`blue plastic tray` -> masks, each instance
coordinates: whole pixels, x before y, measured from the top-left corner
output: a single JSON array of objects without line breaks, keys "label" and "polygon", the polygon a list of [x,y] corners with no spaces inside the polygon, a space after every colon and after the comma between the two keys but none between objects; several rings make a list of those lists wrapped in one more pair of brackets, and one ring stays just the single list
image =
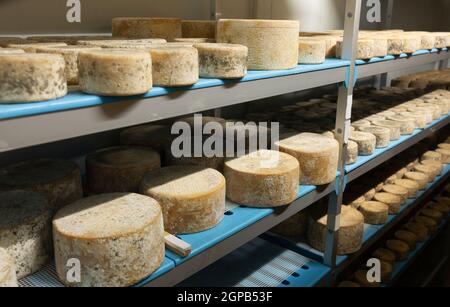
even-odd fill
[{"label": "blue plastic tray", "polygon": [[381,57],[375,57],[368,60],[356,60],[356,65],[363,65],[376,63],[381,62],[394,60],[397,58],[407,58],[413,56],[424,55],[429,54],[436,53],[440,51],[448,51],[448,49],[447,48],[437,49],[435,48],[431,50],[419,50],[410,55],[403,53],[398,56],[388,55],[384,57],[380,58]]}]

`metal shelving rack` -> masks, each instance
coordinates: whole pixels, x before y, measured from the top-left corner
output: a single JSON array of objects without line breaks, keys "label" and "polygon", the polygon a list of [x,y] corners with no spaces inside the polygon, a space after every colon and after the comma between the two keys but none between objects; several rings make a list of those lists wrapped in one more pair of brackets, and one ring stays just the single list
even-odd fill
[{"label": "metal shelving rack", "polygon": [[[62,99],[34,104],[0,105],[0,155],[11,155],[19,149],[130,126],[208,110],[215,110],[216,115],[220,115],[220,108],[256,100],[332,84],[339,84],[338,103],[336,118],[336,129],[341,155],[338,175],[335,181],[324,187],[300,186],[298,200],[286,208],[277,210],[248,208],[229,203],[224,222],[214,229],[199,234],[179,236],[193,245],[193,254],[185,259],[167,252],[165,262],[159,270],[137,286],[170,286],[175,285],[254,239],[279,223],[324,197],[329,196],[327,248],[319,259],[328,269],[331,282],[341,259],[336,256],[336,242],[342,199],[346,183],[354,179],[437,130],[448,124],[449,118],[428,128],[401,142],[394,148],[375,157],[351,172],[344,164],[343,154],[347,145],[351,116],[353,89],[356,80],[373,75],[384,74],[399,69],[438,61],[443,68],[450,57],[450,53],[446,50],[419,53],[409,57],[374,59],[367,63],[355,61],[356,47],[361,9],[361,0],[346,0],[343,60],[331,59],[320,65],[300,65],[293,70],[265,72],[249,72],[248,76],[237,82],[212,79],[202,79],[195,85],[189,88],[175,89],[155,88],[144,96],[125,98],[108,98],[78,93],[71,93]],[[29,285],[56,285],[51,266],[27,279]],[[221,16],[220,0],[211,0],[211,18],[216,19]]]}]

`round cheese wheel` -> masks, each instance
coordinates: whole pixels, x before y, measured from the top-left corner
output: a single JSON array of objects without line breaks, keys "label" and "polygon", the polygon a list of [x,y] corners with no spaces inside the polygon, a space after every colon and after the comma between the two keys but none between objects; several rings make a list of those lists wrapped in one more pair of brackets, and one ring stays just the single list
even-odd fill
[{"label": "round cheese wheel", "polygon": [[181,19],[175,18],[158,18],[136,17],[119,17],[112,19],[112,34],[114,37],[135,38],[160,38],[165,39],[168,41],[172,41],[176,38],[182,37],[182,26]]},{"label": "round cheese wheel", "polygon": [[383,190],[384,192],[396,195],[402,199],[402,203],[405,202],[408,197],[409,192],[407,188],[393,184],[387,184],[383,186]]},{"label": "round cheese wheel", "polygon": [[46,35],[42,36],[32,36],[27,38],[30,39],[36,42],[53,43],[59,42],[63,42],[69,45],[73,45],[77,44],[78,41],[85,40],[108,40],[112,39],[112,35],[66,35],[68,36],[62,35]]},{"label": "round cheese wheel", "polygon": [[405,179],[409,179],[415,181],[419,184],[419,190],[424,190],[428,185],[429,180],[429,176],[421,172],[409,171],[411,172],[407,172],[404,177]]},{"label": "round cheese wheel", "polygon": [[434,232],[437,226],[437,225],[436,221],[429,217],[421,215],[414,217],[414,219],[415,221],[423,225],[428,228],[428,233],[430,234]]},{"label": "round cheese wheel", "polygon": [[223,218],[225,210],[225,177],[217,171],[209,168],[208,169],[196,166],[169,166],[146,174],[141,184],[141,193],[156,199],[161,204],[164,220],[164,226],[166,231],[173,234],[193,233],[209,229],[217,225]]},{"label": "round cheese wheel", "polygon": [[[152,274],[163,262],[165,249],[163,223],[161,208],[155,200],[145,196],[131,193],[115,193],[92,196],[83,199],[61,209],[54,218],[53,225],[55,257],[56,271],[61,281],[67,285],[81,287],[117,287],[130,286]],[[67,281],[68,259],[78,259],[81,266],[81,279],[80,283]]]},{"label": "round cheese wheel", "polygon": [[439,162],[432,160],[423,160],[420,164],[428,166],[434,169],[434,173],[433,176],[436,177],[440,175],[443,169],[443,166],[441,162]]},{"label": "round cheese wheel", "polygon": [[182,20],[182,38],[195,38],[202,37],[206,38],[215,39],[216,35],[216,28],[217,22],[214,20]]},{"label": "round cheese wheel", "polygon": [[404,229],[413,233],[417,236],[418,240],[418,242],[422,242],[426,240],[427,237],[429,232],[427,227],[420,223],[415,221],[411,221],[413,222],[409,222],[404,225]]},{"label": "round cheese wheel", "polygon": [[429,109],[425,107],[411,107],[407,109],[409,110],[408,111],[416,113],[421,113],[425,116],[426,120],[426,124],[430,124],[433,120],[434,111]]},{"label": "round cheese wheel", "polygon": [[198,81],[199,73],[199,54],[196,48],[185,46],[171,46],[167,47],[163,45],[161,46],[149,48],[151,55],[153,67],[152,66],[153,81],[154,85],[167,87],[188,86],[194,84]]},{"label": "round cheese wheel", "polygon": [[298,44],[299,22],[291,20],[255,20],[233,19],[220,19],[217,25],[217,42],[222,43],[240,44],[247,46],[249,50],[248,61],[248,68],[252,70],[269,70],[290,69],[297,66],[299,55]]},{"label": "round cheese wheel", "polygon": [[5,54],[22,54],[26,52],[22,49],[12,48],[1,48],[0,46],[0,55]]},{"label": "round cheese wheel", "polygon": [[52,159],[38,159],[18,163],[0,169],[0,191],[21,189],[24,190],[37,192],[45,195],[51,207],[56,210],[81,198],[83,194],[80,169],[75,163],[66,160]]},{"label": "round cheese wheel", "polygon": [[153,39],[113,39],[87,40],[83,40],[77,41],[77,45],[90,46],[113,49],[144,49],[148,48],[152,46],[157,46],[164,45],[168,42],[164,39],[151,38]]},{"label": "round cheese wheel", "polygon": [[350,132],[350,134],[349,139],[357,143],[358,145],[358,154],[364,156],[373,154],[374,151],[376,147],[376,136],[370,133],[358,131],[352,131],[354,132]]},{"label": "round cheese wheel", "polygon": [[336,58],[336,47],[337,41],[341,39],[341,37],[336,35],[318,35],[316,36],[304,36],[306,37],[301,36],[298,40],[314,40],[325,41],[326,45],[326,58]]},{"label": "round cheese wheel", "polygon": [[385,184],[393,184],[395,181],[396,180],[398,179],[398,176],[395,174],[389,177],[385,180]]},{"label": "round cheese wheel", "polygon": [[326,52],[326,42],[318,40],[299,40],[299,53],[298,64],[320,64],[325,62]]},{"label": "round cheese wheel", "polygon": [[365,39],[369,39],[374,41],[373,48],[373,56],[376,57],[382,57],[380,58],[387,56],[387,52],[388,48],[387,38],[380,36],[375,35],[377,34],[372,34],[368,35],[361,35],[360,37]]},{"label": "round cheese wheel", "polygon": [[438,224],[442,221],[443,217],[443,214],[438,210],[436,210],[432,208],[425,208],[420,211],[421,216],[422,215],[428,217],[432,219]]},{"label": "round cheese wheel", "polygon": [[375,194],[374,199],[376,201],[381,202],[389,206],[389,214],[396,214],[400,211],[400,207],[403,202],[402,198],[396,195],[389,193],[384,192],[380,192]]},{"label": "round cheese wheel", "polygon": [[420,112],[414,112],[404,111],[399,113],[400,116],[404,116],[408,118],[413,118],[415,122],[415,127],[418,128],[425,128],[427,124],[427,119],[426,115]]},{"label": "round cheese wheel", "polygon": [[419,189],[419,185],[416,181],[408,179],[397,179],[394,181],[394,185],[405,188],[408,190],[408,198],[415,198]]},{"label": "round cheese wheel", "polygon": [[380,260],[381,261],[393,264],[395,263],[396,259],[395,253],[388,249],[384,248],[378,248],[373,252],[372,257]]},{"label": "round cheese wheel", "polygon": [[376,120],[372,122],[373,125],[378,126],[384,127],[389,129],[390,131],[390,139],[391,141],[400,139],[401,133],[401,124],[391,120]]},{"label": "round cheese wheel", "polygon": [[449,149],[445,149],[439,148],[435,150],[442,155],[442,163],[447,164],[449,164],[450,162],[450,151]]},{"label": "round cheese wheel", "polygon": [[346,161],[344,162],[348,165],[351,164],[356,163],[356,162],[358,158],[358,143],[357,143],[353,141],[349,140],[347,144],[346,157]]},{"label": "round cheese wheel", "polygon": [[159,153],[151,148],[126,146],[121,146],[117,147],[112,147],[99,150],[90,154],[86,158],[86,173],[89,193],[95,194],[125,192],[138,192],[140,183],[145,173],[157,169],[161,167],[161,161]]},{"label": "round cheese wheel", "polygon": [[351,281],[346,280],[341,282],[340,282],[337,287],[344,288],[354,288],[361,287],[358,283]]},{"label": "round cheese wheel", "polygon": [[42,53],[59,54],[63,56],[65,61],[65,73],[68,85],[74,85],[78,84],[78,54],[83,51],[88,51],[97,49],[97,50],[101,49],[100,47],[88,46],[65,46],[63,47],[53,47],[37,48],[36,51],[38,53]]},{"label": "round cheese wheel", "polygon": [[170,145],[172,141],[175,136],[171,134],[171,126],[162,125],[146,124],[125,129],[121,132],[120,136],[120,140],[121,144],[125,145],[129,145],[148,146],[156,150],[160,153],[162,153],[166,147]]},{"label": "round cheese wheel", "polygon": [[11,48],[21,49],[28,53],[36,53],[36,51],[38,48],[47,47],[60,47],[67,46],[67,44],[65,43],[60,42],[58,43],[51,42],[49,43],[40,43],[20,44],[9,44],[8,47]]},{"label": "round cheese wheel", "polygon": [[415,52],[420,49],[421,45],[421,37],[415,34],[411,35],[409,33],[407,34],[400,35],[403,40],[403,53],[411,54]]},{"label": "round cheese wheel", "polygon": [[351,207],[357,209],[361,206],[361,204],[367,201],[365,197],[364,196],[360,196],[358,197],[353,195],[349,195],[347,194],[346,198],[350,199],[349,203],[347,204]]},{"label": "round cheese wheel", "polygon": [[[374,40],[368,39],[358,39],[357,43],[356,58],[356,59],[360,59],[365,60],[372,58],[375,56],[374,49],[374,44],[375,44]],[[343,46],[343,41],[342,39],[337,41],[336,48],[336,54],[338,58],[342,58]]]},{"label": "round cheese wheel", "polygon": [[404,176],[408,171],[409,170],[405,167],[402,167],[402,168],[398,170],[395,174],[398,179],[402,179]]},{"label": "round cheese wheel", "polygon": [[306,233],[308,220],[308,215],[306,211],[301,211],[271,229],[270,231],[283,236],[294,237],[302,236]]},{"label": "round cheese wheel", "polygon": [[[192,44],[209,43],[215,43],[215,39],[207,38],[177,38],[173,41],[176,43],[187,43]],[[170,42],[169,45],[171,45]]]},{"label": "round cheese wheel", "polygon": [[405,48],[404,47],[404,41],[399,37],[394,36],[390,35],[387,40],[388,46],[388,54],[391,55],[399,55],[403,53]]},{"label": "round cheese wheel", "polygon": [[18,37],[0,37],[0,47],[4,48],[8,46],[10,44],[24,44],[26,43],[37,42],[32,40]]},{"label": "round cheese wheel", "polygon": [[18,287],[18,281],[16,273],[16,265],[14,259],[8,254],[6,250],[0,247],[0,288],[9,287],[7,288],[14,287]]},{"label": "round cheese wheel", "polygon": [[0,246],[3,247],[14,260],[16,264],[17,276],[19,279],[29,275],[41,269],[50,259],[51,249],[51,220],[53,212],[44,196],[35,192],[19,190],[12,190],[14,191],[0,192]]},{"label": "round cheese wheel", "polygon": [[410,250],[414,250],[416,247],[416,246],[418,239],[417,235],[410,231],[404,230],[397,230],[394,235],[395,239],[397,239],[403,241],[409,245]]},{"label": "round cheese wheel", "polygon": [[352,127],[353,127],[358,130],[360,130],[365,127],[369,127],[371,126],[371,122],[368,120],[361,119],[351,123]]},{"label": "round cheese wheel", "polygon": [[419,34],[421,38],[421,48],[419,49],[426,50],[430,50],[434,48],[436,41],[435,37],[433,34],[425,32],[421,32],[417,34]]},{"label": "round cheese wheel", "polygon": [[[362,243],[364,228],[364,216],[357,210],[348,206],[342,206],[342,209],[340,217],[340,229],[338,230],[337,249],[337,254],[348,254],[353,253],[360,249]],[[322,252],[325,252],[327,231],[327,216],[323,210],[313,210],[309,218],[308,227],[308,234],[307,232],[308,241],[312,247]]]},{"label": "round cheese wheel", "polygon": [[300,174],[299,163],[295,158],[287,154],[281,152],[266,150],[260,150],[253,153],[234,159],[230,159],[225,163],[224,174],[227,181],[227,197],[234,202],[253,207],[273,207],[287,205],[296,199],[298,190]]},{"label": "round cheese wheel", "polygon": [[443,33],[437,32],[435,33],[430,33],[434,36],[435,40],[435,48],[446,48],[447,46],[447,36],[449,36]]},{"label": "round cheese wheel", "polygon": [[421,164],[418,164],[414,166],[414,171],[423,173],[428,176],[428,182],[430,183],[434,181],[435,177],[435,170],[433,167]]},{"label": "round cheese wheel", "polygon": [[413,133],[416,128],[416,123],[414,119],[410,117],[406,117],[399,115],[394,115],[390,116],[386,116],[387,120],[391,120],[393,121],[401,124],[400,131],[401,135],[409,135]]},{"label": "round cheese wheel", "polygon": [[387,128],[379,126],[370,126],[368,127],[362,127],[359,129],[360,131],[372,134],[376,137],[376,148],[383,148],[389,146],[390,140],[390,130]]},{"label": "round cheese wheel", "polygon": [[67,84],[64,72],[65,64],[63,57],[59,55],[47,54],[33,54],[26,53],[22,54],[0,54],[0,70],[3,74],[0,74],[0,103],[18,103],[35,102],[59,98],[67,94]]},{"label": "round cheese wheel", "polygon": [[339,144],[337,141],[318,134],[310,133],[301,133],[277,142],[280,151],[289,154],[297,159],[300,163],[301,183],[305,185],[320,185],[327,184],[335,180],[337,171],[339,150]]},{"label": "round cheese wheel", "polygon": [[200,70],[200,77],[209,78],[233,79],[244,77],[247,73],[247,63],[248,49],[246,46],[233,44],[222,44],[204,43],[202,44],[195,44],[194,47],[198,50]]},{"label": "round cheese wheel", "polygon": [[422,155],[421,160],[432,160],[440,162],[442,161],[442,154],[438,153],[440,152],[432,151],[427,151]]},{"label": "round cheese wheel", "polygon": [[450,207],[450,199],[449,197],[439,196],[436,198],[436,202],[439,204],[442,204],[447,206]]},{"label": "round cheese wheel", "polygon": [[393,271],[393,264],[389,263],[390,262],[381,261],[380,263],[381,277],[381,281],[385,283],[389,281],[391,279],[391,275]]},{"label": "round cheese wheel", "polygon": [[377,225],[378,224],[383,224],[387,221],[389,208],[386,204],[380,202],[374,201],[367,201],[363,203],[362,203],[358,209],[364,216],[364,222],[367,224]]},{"label": "round cheese wheel", "polygon": [[97,50],[80,52],[78,57],[79,83],[82,91],[91,94],[110,96],[126,96],[143,94],[151,90],[152,86],[152,59],[148,52],[136,50],[108,50]]},{"label": "round cheese wheel", "polygon": [[354,273],[354,277],[357,283],[363,286],[364,287],[379,287],[379,283],[375,282],[369,282],[367,278],[368,271],[366,270],[359,270]]},{"label": "round cheese wheel", "polygon": [[398,261],[405,260],[407,257],[410,251],[410,249],[407,243],[401,240],[393,239],[386,241],[386,247],[395,253],[397,262]]},{"label": "round cheese wheel", "polygon": [[436,203],[432,202],[429,207],[430,208],[434,209],[442,213],[443,216],[447,216],[450,212],[450,208],[446,205],[441,203]]}]

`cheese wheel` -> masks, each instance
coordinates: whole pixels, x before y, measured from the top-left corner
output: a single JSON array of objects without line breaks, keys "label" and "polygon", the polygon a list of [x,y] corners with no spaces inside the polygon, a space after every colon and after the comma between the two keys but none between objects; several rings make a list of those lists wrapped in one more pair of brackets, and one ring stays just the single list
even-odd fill
[{"label": "cheese wheel", "polygon": [[372,257],[388,263],[394,264],[396,260],[395,252],[394,254],[391,250],[384,248],[378,248],[373,252]]},{"label": "cheese wheel", "polygon": [[1,48],[0,46],[0,55],[5,54],[22,54],[26,52],[22,49],[12,48]]},{"label": "cheese wheel", "polygon": [[8,47],[11,48],[21,49],[28,53],[36,53],[36,51],[38,48],[47,47],[63,47],[68,45],[65,43],[56,43],[52,42],[50,43],[41,43],[21,44],[9,44]]},{"label": "cheese wheel", "polygon": [[170,87],[187,86],[194,84],[198,81],[199,73],[199,54],[196,48],[184,46],[172,46],[168,47],[162,46],[149,48],[151,55],[153,65],[152,72],[154,85]]},{"label": "cheese wheel", "polygon": [[18,37],[0,37],[0,47],[4,48],[8,46],[10,44],[22,44],[36,42],[36,41],[31,40]]},{"label": "cheese wheel", "polygon": [[56,210],[81,198],[83,194],[82,187],[80,170],[76,164],[70,161],[55,159],[38,159],[18,163],[0,169],[0,191],[21,189],[24,190],[37,192],[43,194],[47,198],[52,209]]},{"label": "cheese wheel", "polygon": [[[362,243],[364,228],[364,216],[357,210],[348,206],[342,206],[342,209],[340,217],[340,227],[338,231],[337,248],[337,254],[348,254],[353,253],[360,249]],[[308,227],[308,233],[307,235],[309,244],[314,248],[322,252],[325,252],[327,232],[328,234],[327,225],[327,216],[323,210],[313,210],[309,218]]]},{"label": "cheese wheel", "polygon": [[358,120],[356,121],[351,123],[352,127],[353,127],[358,130],[360,130],[365,127],[369,127],[371,126],[371,122],[368,120]]},{"label": "cheese wheel", "polygon": [[424,114],[420,112],[411,112],[408,111],[404,112],[400,112],[399,114],[400,116],[404,116],[409,118],[413,118],[415,121],[415,126],[418,128],[425,128],[427,124],[427,116]]},{"label": "cheese wheel", "polygon": [[151,90],[152,86],[152,59],[148,52],[136,50],[94,50],[80,52],[78,57],[79,83],[82,91],[91,94],[110,96],[126,96],[143,94]]},{"label": "cheese wheel", "polygon": [[167,146],[169,146],[175,136],[171,134],[171,126],[162,125],[146,124],[125,129],[121,132],[120,136],[120,140],[121,144],[126,145],[148,146],[156,150],[161,154]]},{"label": "cheese wheel", "polygon": [[384,192],[396,195],[402,199],[402,203],[405,202],[408,197],[409,192],[407,188],[393,184],[387,184],[383,186],[383,190]]},{"label": "cheese wheel", "polygon": [[398,261],[405,260],[407,257],[410,251],[410,249],[407,243],[401,240],[393,239],[386,241],[386,247],[395,253],[397,262]]},{"label": "cheese wheel", "polygon": [[414,217],[414,219],[415,221],[423,225],[428,228],[428,233],[430,234],[434,232],[437,226],[437,225],[436,221],[429,217],[421,215]]},{"label": "cheese wheel", "polygon": [[59,54],[63,56],[65,61],[65,73],[68,85],[74,85],[78,84],[78,54],[83,51],[88,51],[98,49],[101,47],[87,46],[65,46],[63,47],[53,47],[37,48],[36,51],[38,53],[42,53]]},{"label": "cheese wheel", "polygon": [[336,177],[338,162],[339,148],[339,144],[337,141],[318,134],[310,133],[301,133],[277,142],[280,151],[289,154],[297,159],[300,162],[301,184],[308,185],[321,185],[331,183]]},{"label": "cheese wheel", "polygon": [[[356,58],[357,59],[366,60],[374,57],[375,56],[374,49],[374,44],[375,44],[374,40],[368,39],[358,39],[357,43]],[[343,40],[339,40],[337,41],[336,50],[336,54],[338,58],[342,58],[343,54],[342,55],[343,49]]]},{"label": "cheese wheel", "polygon": [[379,283],[375,282],[370,282],[367,278],[368,271],[366,270],[359,270],[354,273],[354,277],[357,283],[361,284],[364,287],[379,287]]},{"label": "cheese wheel", "polygon": [[422,163],[420,164],[428,166],[434,169],[434,173],[433,176],[436,177],[440,175],[443,169],[443,164],[440,162],[432,160],[424,160],[420,162]]},{"label": "cheese wheel", "polygon": [[[215,43],[215,39],[207,38],[177,38],[173,41],[176,43],[187,43],[191,44],[210,43]],[[169,42],[169,46],[171,45]]]},{"label": "cheese wheel", "polygon": [[357,283],[352,281],[348,281],[346,280],[341,282],[340,282],[337,287],[342,288],[353,288],[362,287]]},{"label": "cheese wheel", "polygon": [[381,261],[380,263],[381,277],[381,281],[385,283],[389,281],[391,279],[391,275],[393,271],[393,264],[389,263],[390,262]]},{"label": "cheese wheel", "polygon": [[300,174],[299,163],[295,158],[287,154],[281,152],[266,150],[260,150],[253,153],[234,159],[230,159],[225,163],[224,174],[227,181],[227,196],[231,201],[253,207],[274,207],[286,205],[295,200],[297,196],[299,183]]},{"label": "cheese wheel", "polygon": [[[165,249],[164,244],[164,232],[161,208],[155,200],[145,196],[131,193],[115,193],[92,196],[83,199],[61,209],[54,218],[53,227],[56,271],[61,281],[67,285],[81,287],[117,287],[130,286],[152,274],[163,262]],[[68,281],[66,277],[70,267],[67,266],[68,260],[73,258],[78,259],[81,266],[80,283]]]},{"label": "cheese wheel", "polygon": [[356,142],[349,140],[347,145],[346,156],[346,160],[345,162],[347,165],[352,164],[356,162],[358,157],[358,145]]},{"label": "cheese wheel", "polygon": [[395,181],[396,180],[398,179],[398,176],[395,174],[389,177],[385,180],[385,184],[393,184]]},{"label": "cheese wheel", "polygon": [[396,175],[398,179],[402,179],[404,176],[408,171],[408,169],[406,167],[402,167],[402,168],[398,170],[395,174]]},{"label": "cheese wheel", "polygon": [[359,210],[362,213],[364,217],[364,222],[367,224],[377,225],[378,224],[383,224],[387,221],[389,208],[386,204],[380,202],[374,201],[366,201],[360,205]]},{"label": "cheese wheel", "polygon": [[198,50],[200,71],[200,77],[209,78],[232,79],[244,77],[247,73],[247,64],[248,48],[245,46],[233,44],[216,44],[204,43],[202,44],[195,44],[194,47]]},{"label": "cheese wheel", "polygon": [[418,164],[414,166],[414,171],[423,173],[428,176],[428,182],[430,183],[434,181],[436,172],[434,168],[428,165]]},{"label": "cheese wheel", "polygon": [[398,213],[400,209],[401,204],[403,203],[402,198],[396,195],[389,193],[384,192],[380,192],[375,194],[374,199],[376,201],[384,203],[389,206],[389,214],[393,215]]},{"label": "cheese wheel", "polygon": [[383,58],[383,57],[387,56],[388,48],[388,46],[387,37],[377,36],[377,34],[372,34],[374,35],[360,35],[361,38],[373,40],[374,42],[372,52],[373,50],[373,57],[379,57]]},{"label": "cheese wheel", "polygon": [[394,182],[395,185],[401,187],[406,188],[408,191],[408,198],[415,198],[419,189],[419,185],[416,181],[408,179],[396,179]]},{"label": "cheese wheel", "polygon": [[384,185],[384,182],[382,182],[378,183],[375,187],[375,191],[377,192],[381,192]]},{"label": "cheese wheel", "polygon": [[299,55],[298,44],[299,22],[291,20],[255,20],[233,19],[220,19],[217,25],[217,42],[222,43],[240,44],[247,46],[249,50],[248,63],[248,68],[252,70],[271,70],[290,69],[297,66]]},{"label": "cheese wheel", "polygon": [[104,40],[106,39],[96,40],[83,40],[77,41],[78,45],[88,46],[92,46],[104,48],[121,49],[145,49],[152,46],[166,45],[167,41],[164,39],[151,38],[153,39],[110,39]]},{"label": "cheese wheel", "polygon": [[434,209],[442,213],[443,216],[447,216],[450,212],[450,208],[446,205],[441,203],[431,203],[429,207],[430,208]]},{"label": "cheese wheel", "polygon": [[391,141],[400,139],[401,133],[401,124],[397,122],[390,120],[376,120],[372,122],[373,125],[378,126],[384,127],[390,129],[390,139]]},{"label": "cheese wheel", "polygon": [[318,40],[299,40],[299,53],[298,64],[320,64],[325,62],[326,52],[326,42]]},{"label": "cheese wheel", "polygon": [[403,34],[405,35],[401,35],[401,37],[403,40],[403,53],[411,54],[417,51],[418,50],[420,50],[421,44],[421,37],[417,35]]},{"label": "cheese wheel", "polygon": [[182,38],[195,38],[202,37],[206,38],[215,39],[216,35],[216,28],[217,22],[213,20],[182,20]]},{"label": "cheese wheel", "polygon": [[350,132],[350,134],[349,139],[357,143],[358,145],[358,154],[364,156],[373,154],[374,151],[376,147],[376,138],[373,134],[365,132],[357,131],[352,131],[354,132]]},{"label": "cheese wheel", "polygon": [[108,40],[112,39],[112,35],[57,35],[46,35],[42,36],[31,36],[27,38],[32,40],[36,42],[53,43],[61,42],[65,43],[69,45],[73,45],[77,44],[78,41],[87,40]]},{"label": "cheese wheel", "polygon": [[427,237],[429,232],[427,227],[422,224],[418,222],[412,221],[414,222],[409,222],[404,225],[404,229],[413,233],[417,236],[418,240],[418,242],[422,242],[426,240]]},{"label": "cheese wheel", "polygon": [[48,202],[43,195],[34,192],[19,190],[12,190],[14,191],[0,192],[0,247],[3,247],[14,260],[16,264],[17,276],[19,279],[29,275],[41,269],[50,260],[51,248],[51,225],[52,211],[49,206]]},{"label": "cheese wheel", "polygon": [[[436,198],[436,202],[439,204],[442,204],[447,206],[450,207],[450,199],[449,197],[439,196]],[[447,195],[446,193],[445,195]]]},{"label": "cheese wheel", "polygon": [[217,171],[209,168],[204,168],[196,166],[169,166],[146,174],[143,179],[141,185],[141,193],[156,199],[161,204],[164,220],[164,226],[166,231],[173,234],[193,233],[209,229],[217,225],[223,218],[225,210],[225,177]]},{"label": "cheese wheel", "polygon": [[274,227],[270,231],[283,236],[293,237],[297,237],[302,236],[306,233],[308,220],[308,215],[305,211],[301,211]]},{"label": "cheese wheel", "polygon": [[409,172],[407,172],[404,177],[406,179],[410,179],[417,182],[419,185],[419,190],[424,190],[428,185],[429,180],[429,176],[421,172],[411,171]]},{"label": "cheese wheel", "polygon": [[405,48],[404,44],[404,40],[403,40],[399,37],[393,36],[389,36],[387,40],[388,46],[388,54],[391,55],[399,55],[403,53]]},{"label": "cheese wheel", "polygon": [[317,36],[310,36],[302,37],[302,36],[298,39],[303,40],[314,40],[325,41],[326,45],[326,58],[336,58],[336,47],[337,41],[341,39],[341,37],[340,36],[332,35],[319,35]]},{"label": "cheese wheel", "polygon": [[414,119],[409,117],[405,117],[400,115],[395,115],[391,116],[386,116],[387,120],[391,120],[393,121],[401,124],[400,131],[401,135],[409,135],[413,133],[416,128],[416,124]]},{"label": "cheese wheel", "polygon": [[447,164],[449,164],[450,162],[450,150],[448,149],[437,148],[439,149],[434,150],[442,155],[442,163]]},{"label": "cheese wheel", "polygon": [[425,208],[420,211],[421,216],[422,215],[428,217],[432,219],[438,224],[442,221],[443,215],[440,211],[430,208]]},{"label": "cheese wheel", "polygon": [[355,209],[360,209],[358,208],[362,205],[361,204],[367,201],[365,197],[363,196],[356,197],[353,195],[348,196],[348,197],[351,201],[347,204],[351,207]]},{"label": "cheese wheel", "polygon": [[412,232],[405,230],[397,230],[394,235],[395,239],[397,239],[403,241],[408,244],[409,248],[412,250],[413,250],[417,247],[416,246],[418,239],[417,235]]},{"label": "cheese wheel", "polygon": [[436,40],[434,35],[430,33],[424,32],[419,32],[418,34],[420,35],[421,39],[421,48],[419,49],[426,50],[430,50],[434,48],[435,46]]},{"label": "cheese wheel", "polygon": [[443,33],[437,32],[435,33],[430,33],[434,36],[435,40],[435,48],[446,48],[447,46],[447,36],[449,36]]},{"label": "cheese wheel", "polygon": [[438,153],[440,152],[432,151],[428,151],[424,153],[421,158],[422,162],[424,160],[431,160],[439,162],[443,161],[442,160],[442,154]]},{"label": "cheese wheel", "polygon": [[140,183],[145,173],[157,169],[161,167],[161,161],[159,153],[152,149],[144,147],[121,146],[117,147],[112,147],[99,150],[90,154],[86,158],[86,170],[89,193],[95,194],[123,192],[138,192]]},{"label": "cheese wheel", "polygon": [[0,54],[0,71],[3,71],[0,75],[0,103],[16,103],[35,102],[59,98],[67,94],[67,85],[64,72],[65,66],[63,57],[59,55],[41,54]]},{"label": "cheese wheel", "polygon": [[426,122],[426,124],[430,124],[433,121],[434,111],[429,109],[425,107],[411,107],[407,109],[410,112],[421,113],[425,116]]},{"label": "cheese wheel", "polygon": [[119,17],[112,19],[112,34],[114,37],[137,38],[160,38],[165,39],[168,41],[172,41],[176,38],[182,37],[182,26],[181,19],[175,18],[158,18],[136,17]]},{"label": "cheese wheel", "polygon": [[383,148],[389,146],[390,140],[390,130],[387,128],[379,126],[371,126],[367,127],[361,127],[359,130],[362,132],[364,132],[372,134],[376,137],[376,148]]},{"label": "cheese wheel", "polygon": [[18,282],[16,272],[16,265],[14,259],[8,254],[6,250],[0,247],[0,288],[9,287],[7,288],[14,287],[18,287]]}]

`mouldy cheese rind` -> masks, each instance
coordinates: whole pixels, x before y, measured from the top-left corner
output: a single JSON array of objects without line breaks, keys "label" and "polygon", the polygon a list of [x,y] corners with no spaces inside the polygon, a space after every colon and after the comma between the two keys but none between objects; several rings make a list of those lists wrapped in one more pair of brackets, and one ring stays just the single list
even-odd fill
[{"label": "mouldy cheese rind", "polygon": [[117,18],[113,18],[112,23],[112,33],[114,37],[139,38],[160,38],[165,39],[168,41],[172,41],[176,38],[182,37],[182,24],[181,19],[175,18],[158,18],[136,17],[119,17]]},{"label": "mouldy cheese rind", "polygon": [[0,247],[0,288],[5,287],[18,287],[18,282],[16,274],[16,266],[13,258],[8,254],[6,250]]},{"label": "mouldy cheese rind", "polygon": [[299,57],[298,64],[320,64],[325,62],[326,52],[326,42],[319,40],[299,40]]}]

